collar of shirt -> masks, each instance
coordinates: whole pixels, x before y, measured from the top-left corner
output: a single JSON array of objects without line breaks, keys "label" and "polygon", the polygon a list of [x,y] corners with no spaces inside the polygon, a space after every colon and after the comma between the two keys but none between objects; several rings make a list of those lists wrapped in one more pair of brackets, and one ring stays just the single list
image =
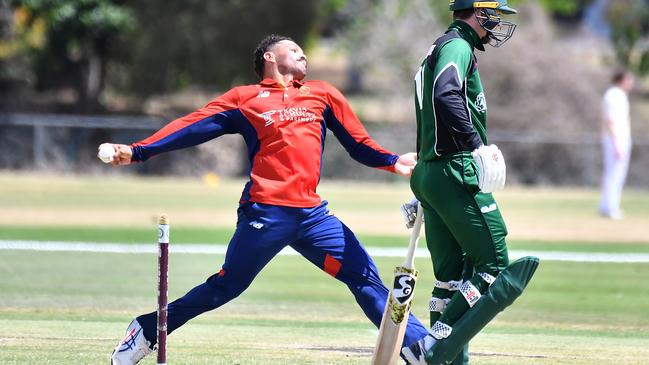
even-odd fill
[{"label": "collar of shirt", "polygon": [[481,40],[477,33],[470,25],[463,21],[455,20],[449,27],[447,31],[452,31],[454,30],[458,32],[462,38],[470,44],[472,48],[476,48],[481,51],[485,51],[484,45]]},{"label": "collar of shirt", "polygon": [[[263,86],[281,88],[283,89],[288,87],[271,78],[265,78],[259,83]],[[296,88],[300,88],[305,84],[301,81],[297,80],[292,80],[290,84],[292,86]]]}]

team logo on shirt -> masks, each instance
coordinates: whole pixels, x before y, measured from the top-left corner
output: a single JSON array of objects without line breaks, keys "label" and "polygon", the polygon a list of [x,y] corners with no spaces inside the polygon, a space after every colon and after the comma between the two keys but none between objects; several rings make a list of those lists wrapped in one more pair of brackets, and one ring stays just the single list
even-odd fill
[{"label": "team logo on shirt", "polygon": [[268,98],[270,95],[270,91],[266,90],[263,90],[259,92],[258,97],[259,98]]},{"label": "team logo on shirt", "polygon": [[475,105],[477,111],[482,113],[487,111],[487,104],[484,92],[482,92],[476,96]]},{"label": "team logo on shirt", "polygon": [[259,114],[259,117],[263,118],[263,119],[265,122],[265,126],[268,126],[274,123],[276,121],[273,119],[273,115],[278,112],[275,110],[273,110],[271,111]]},{"label": "team logo on shirt", "polygon": [[310,112],[306,108],[288,108],[281,110],[273,110],[262,113],[257,115],[265,121],[265,126],[268,126],[276,122],[313,122],[317,121],[317,114]]}]

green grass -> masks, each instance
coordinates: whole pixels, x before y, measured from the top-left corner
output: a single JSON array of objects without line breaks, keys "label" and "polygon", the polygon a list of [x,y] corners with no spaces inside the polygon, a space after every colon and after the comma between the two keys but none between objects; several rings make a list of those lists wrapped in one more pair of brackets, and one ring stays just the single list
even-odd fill
[{"label": "green grass", "polygon": [[[199,179],[169,179],[153,178],[139,179],[117,175],[108,177],[21,175],[0,172],[0,237],[7,239],[46,239],[83,240],[93,239],[98,228],[105,229],[98,241],[147,242],[150,236],[148,232],[155,225],[156,215],[163,212],[169,214],[179,242],[227,242],[236,222],[235,212],[244,181],[238,180],[224,180],[216,187],[207,186]],[[623,203],[628,219],[618,222],[612,222],[601,219],[595,213],[599,197],[598,190],[559,189],[532,189],[510,188],[496,194],[501,209],[508,223],[512,245],[539,246],[538,242],[556,242],[555,246],[593,244],[584,249],[607,250],[607,246],[622,244],[630,247],[618,246],[621,252],[642,250],[631,246],[649,246],[649,239],[641,227],[649,221],[649,191],[625,191]],[[393,246],[392,240],[407,236],[398,207],[411,196],[406,180],[391,184],[336,182],[323,182],[319,188],[320,195],[329,200],[332,211],[350,226],[370,246]]]},{"label": "green grass", "polygon": [[[133,227],[114,227],[108,228],[77,226],[0,226],[0,240],[68,241],[77,242],[118,243],[136,244],[153,243],[157,240],[156,231],[149,228]],[[649,245],[642,242],[632,243],[624,243],[604,241],[596,242],[589,242],[534,240],[515,240],[509,240],[508,245],[510,249],[519,250],[582,252],[617,253],[649,253]],[[172,237],[173,244],[227,244],[235,228],[174,227],[172,231]],[[366,247],[397,247],[407,245],[408,241],[407,231],[400,235],[384,235],[358,234],[359,239]],[[425,239],[423,235],[420,242],[423,248],[426,243]]]},{"label": "green grass", "polygon": [[522,240],[508,240],[508,248],[516,250],[560,251],[571,252],[615,253],[649,253],[649,246],[643,242],[631,243],[624,243],[607,241],[589,242],[572,241],[562,240],[555,241],[541,240]]},{"label": "green grass", "polygon": [[[149,228],[129,227],[113,227],[109,228],[74,226],[66,226],[62,227],[50,226],[0,226],[0,240],[21,240],[54,241],[94,242],[145,243],[157,242],[157,231]],[[224,228],[214,229],[199,227],[190,228],[186,227],[172,228],[173,244],[200,243],[209,243],[228,244],[235,227],[228,229]]]},{"label": "green grass", "polygon": [[[557,214],[567,213],[568,214],[578,211],[585,212],[592,211],[597,205],[599,197],[599,191],[594,189],[587,189],[568,188],[564,189],[534,189],[527,191],[519,191],[514,194],[524,195],[524,199],[507,199],[507,208],[517,212],[522,210],[540,212],[553,212]],[[625,190],[623,196],[623,209],[630,214],[640,214],[645,215],[648,213],[647,206],[649,203],[649,195],[647,191],[637,190]],[[495,193],[498,196],[502,193]]]},{"label": "green grass", "polygon": [[[156,255],[0,250],[0,364],[108,364],[111,350],[133,316],[155,309]],[[365,318],[346,288],[300,257],[280,256],[272,261],[243,295],[220,309],[196,318],[169,337],[169,360],[170,364],[265,365],[320,364],[369,364],[377,332]],[[649,264],[611,264],[544,261],[521,299],[499,316],[471,342],[472,365],[537,365],[646,364],[649,357]],[[125,177],[69,177],[0,173],[0,240],[38,240],[134,243],[156,242],[155,214],[166,211],[172,218],[172,244],[203,243],[227,244],[234,228],[234,212],[243,183],[239,181],[224,181],[215,189],[193,179],[136,179]],[[568,251],[616,253],[649,252],[649,240],[645,233],[649,216],[649,191],[625,191],[623,206],[629,219],[621,222],[603,221],[594,214],[599,192],[595,190],[507,189],[497,195],[502,210],[516,223],[511,231],[527,223],[531,233],[519,232],[509,237],[510,250]],[[407,245],[408,237],[396,208],[410,196],[406,182],[394,184],[323,183],[320,192],[367,246],[391,247]],[[170,299],[180,296],[220,268],[224,256],[173,254],[170,263]],[[434,280],[428,258],[419,258],[416,263],[420,273],[412,312],[425,321],[427,304]],[[392,269],[402,261],[400,257],[375,259],[385,282],[390,282]],[[155,364],[152,356],[143,364]]]},{"label": "green grass", "polygon": [[[110,352],[132,316],[155,309],[155,255],[2,251],[0,262],[0,364],[85,364],[106,363]],[[242,296],[222,308],[199,317],[170,336],[169,362],[176,364],[368,364],[376,332],[358,309],[346,288],[299,257],[277,257]],[[649,266],[622,264],[570,264],[544,262],[524,295],[508,310],[499,316],[472,344],[476,364],[592,364],[607,363],[642,364],[649,352],[645,345],[649,340],[649,318],[645,315],[649,297],[636,294],[649,292]],[[170,269],[170,298],[181,295],[220,267],[222,256],[198,255],[172,255]],[[416,260],[421,272],[415,299],[414,313],[423,318],[433,278],[427,260]],[[377,264],[386,281],[398,259],[379,258]],[[625,362],[617,362],[615,356],[622,356]],[[595,345],[605,347],[594,352]],[[151,358],[145,364],[155,363]]]}]

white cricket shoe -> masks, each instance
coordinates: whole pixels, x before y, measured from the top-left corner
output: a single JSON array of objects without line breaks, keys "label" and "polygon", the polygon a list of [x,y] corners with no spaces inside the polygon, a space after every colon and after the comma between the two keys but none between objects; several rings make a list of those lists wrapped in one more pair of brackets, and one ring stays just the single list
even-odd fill
[{"label": "white cricket shoe", "polygon": [[151,352],[150,343],[145,339],[141,325],[135,320],[133,320],[127,329],[125,337],[118,343],[113,352],[111,358],[111,365],[132,365],[136,364]]},{"label": "white cricket shoe", "polygon": [[403,347],[401,351],[402,356],[406,361],[410,365],[429,365],[426,360],[425,357],[426,352],[434,345],[436,341],[435,338],[430,335],[428,335],[414,343],[408,347]]}]

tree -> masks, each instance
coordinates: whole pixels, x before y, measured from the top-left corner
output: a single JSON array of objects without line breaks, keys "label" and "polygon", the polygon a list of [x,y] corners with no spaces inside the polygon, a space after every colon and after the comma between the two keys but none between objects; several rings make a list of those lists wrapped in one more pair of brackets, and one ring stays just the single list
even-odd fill
[{"label": "tree", "polygon": [[15,27],[30,61],[36,78],[36,87],[40,90],[70,86],[77,90],[80,102],[92,107],[99,106],[99,98],[104,86],[107,64],[111,56],[113,43],[121,36],[133,28],[134,20],[132,12],[117,1],[107,0],[16,0],[12,3],[14,11]]},{"label": "tree", "polygon": [[123,43],[120,67],[126,77],[115,81],[121,90],[142,96],[172,91],[191,85],[225,89],[237,84],[257,81],[252,66],[252,53],[255,47],[264,36],[273,33],[289,36],[306,47],[318,34],[318,30],[326,16],[340,6],[346,0],[314,0],[306,1],[284,0],[263,1],[253,0],[187,1],[167,0],[162,7],[159,0],[134,0],[127,3],[133,8],[138,20],[135,36]]},{"label": "tree", "polygon": [[644,40],[649,34],[649,0],[601,0],[594,4],[594,0],[538,0],[547,10],[554,14],[555,18],[573,21],[580,20],[586,8],[592,5],[596,5],[606,9],[606,18],[611,30],[610,35],[615,51],[617,62],[625,67],[642,74],[649,74],[649,44]]},{"label": "tree", "polygon": [[[347,49],[352,74],[348,91],[355,92],[369,92],[380,95],[408,94],[411,90],[411,80],[424,54],[434,39],[433,35],[442,30],[437,18],[439,1],[429,0],[350,0],[344,10],[345,16],[348,20],[345,28],[338,37],[338,43]],[[446,13],[450,13],[446,2]]]},{"label": "tree", "polygon": [[546,9],[556,16],[566,19],[577,19],[588,5],[594,1],[592,0],[538,0],[541,5]]},{"label": "tree", "polygon": [[649,2],[645,0],[616,0],[610,2],[608,14],[612,30],[612,38],[618,60],[623,65],[642,74],[649,74],[649,44],[643,41],[649,34]]}]

